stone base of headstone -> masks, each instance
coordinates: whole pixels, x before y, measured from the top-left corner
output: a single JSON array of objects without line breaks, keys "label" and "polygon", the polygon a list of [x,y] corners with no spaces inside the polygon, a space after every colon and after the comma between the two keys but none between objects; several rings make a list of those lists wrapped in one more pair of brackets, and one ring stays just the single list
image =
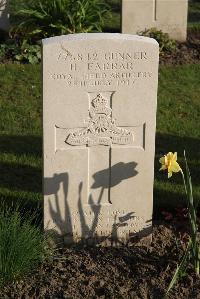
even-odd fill
[{"label": "stone base of headstone", "polygon": [[64,247],[65,246],[70,246],[76,244],[78,244],[82,246],[94,246],[111,247],[134,246],[135,244],[140,245],[150,245],[152,241],[152,229],[150,228],[148,232],[148,234],[142,234],[138,233],[133,236],[128,236],[128,235],[123,238],[119,239],[113,238],[109,236],[103,236],[105,237],[99,236],[100,237],[97,236],[83,239],[79,238],[73,240],[71,236],[67,235],[60,239],[57,240],[63,242]]}]

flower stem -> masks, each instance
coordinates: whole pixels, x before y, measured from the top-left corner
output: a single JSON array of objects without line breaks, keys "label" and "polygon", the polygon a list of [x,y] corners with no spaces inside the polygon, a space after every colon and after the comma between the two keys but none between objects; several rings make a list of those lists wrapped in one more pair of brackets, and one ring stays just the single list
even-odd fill
[{"label": "flower stem", "polygon": [[190,175],[187,168],[187,185],[186,182],[185,177],[183,172],[181,168],[181,172],[183,180],[185,190],[187,199],[188,211],[189,216],[189,220],[191,236],[191,240],[192,244],[191,248],[192,260],[194,267],[195,272],[198,276],[200,272],[200,252],[199,250],[197,237],[198,233],[197,219],[196,212],[196,208],[194,204],[193,198],[191,195],[192,190],[191,192],[190,186],[188,182],[190,178]]},{"label": "flower stem", "polygon": [[180,171],[182,175],[184,186],[186,194],[187,195],[188,194],[186,185],[184,173],[183,174],[182,168]]}]

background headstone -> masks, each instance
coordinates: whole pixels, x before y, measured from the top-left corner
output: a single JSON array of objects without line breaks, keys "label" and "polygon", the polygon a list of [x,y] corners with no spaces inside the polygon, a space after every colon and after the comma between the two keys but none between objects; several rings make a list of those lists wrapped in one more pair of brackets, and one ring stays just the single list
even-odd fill
[{"label": "background headstone", "polygon": [[117,34],[79,34],[50,38],[43,41],[43,118],[44,140],[44,224],[46,229],[53,230],[64,237],[66,242],[85,240],[92,243],[102,241],[107,244],[127,241],[139,232],[141,236],[151,233],[154,163],[154,151],[156,115],[158,64],[159,51],[157,42],[152,39],[137,36]]},{"label": "background headstone", "polygon": [[159,30],[169,34],[170,37],[178,41],[185,41],[187,36],[187,22],[188,4],[188,0],[122,0],[122,33],[136,34],[139,32],[155,27]]},{"label": "background headstone", "polygon": [[7,31],[9,30],[9,24],[10,26],[9,19],[9,15],[8,0],[0,0],[0,29]]}]

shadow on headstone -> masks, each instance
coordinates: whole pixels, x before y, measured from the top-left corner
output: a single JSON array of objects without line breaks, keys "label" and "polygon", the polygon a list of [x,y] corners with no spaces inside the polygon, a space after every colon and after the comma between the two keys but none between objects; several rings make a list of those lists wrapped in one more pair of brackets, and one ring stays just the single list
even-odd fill
[{"label": "shadow on headstone", "polygon": [[[139,173],[137,172],[139,171],[135,170],[137,163],[133,162],[126,163],[122,162],[120,162],[108,168],[95,173],[93,176],[94,182],[91,187],[91,189],[102,188],[101,193],[103,193],[104,189],[109,189],[121,183],[122,181],[135,176]],[[112,203],[110,199],[109,197],[109,202]],[[92,200],[90,194],[90,201]]]},{"label": "shadow on headstone", "polygon": [[[65,236],[69,239],[68,242],[71,243],[73,242],[72,227],[72,222],[71,215],[68,202],[67,200],[69,181],[69,177],[68,173],[59,173],[61,174],[56,174],[51,178],[52,177],[46,178],[44,178],[44,195],[49,195],[54,194],[55,198],[55,202],[56,210],[54,210],[54,209],[49,199],[49,202],[48,200],[50,214],[52,219],[56,220],[56,225],[57,225],[59,229],[61,234],[60,234],[55,230],[57,229],[50,230],[52,231],[52,235],[56,242],[56,243],[60,243],[62,238],[62,235],[67,235]],[[64,197],[64,218],[62,218],[62,214],[60,207],[58,192],[60,189],[62,185]],[[67,226],[67,234],[66,231],[66,224]]]},{"label": "shadow on headstone", "polygon": [[[105,189],[105,188],[109,188],[113,187],[117,185],[124,180],[135,176],[139,173],[137,172],[139,171],[135,170],[137,163],[133,162],[126,163],[122,162],[120,162],[108,168],[97,172],[93,175],[94,182],[92,186],[90,187],[93,189],[101,187]],[[107,177],[111,177],[110,181]]]},{"label": "shadow on headstone", "polygon": [[[56,220],[56,224],[59,229],[61,234],[58,234],[56,229],[51,230],[56,243],[61,243],[64,236],[65,243],[69,245],[75,243],[79,244],[94,245],[100,244],[105,242],[111,246],[126,245],[118,237],[118,228],[127,226],[129,220],[134,218],[134,212],[131,212],[119,217],[117,222],[117,215],[115,215],[113,224],[112,225],[112,230],[109,236],[101,235],[103,236],[97,235],[96,230],[98,225],[100,212],[102,207],[101,202],[104,190],[109,187],[106,179],[104,180],[105,177],[110,170],[106,169],[93,174],[94,182],[91,188],[101,188],[96,204],[91,194],[89,197],[89,204],[94,215],[94,216],[90,225],[86,221],[82,199],[82,192],[83,184],[81,181],[78,187],[78,209],[81,227],[81,234],[77,240],[74,239],[72,225],[72,218],[68,201],[69,174],[67,173],[56,174],[51,178],[44,178],[44,195],[54,195],[55,199],[55,209],[49,199],[49,210],[52,219]],[[111,167],[111,172],[113,172],[113,179],[110,187],[115,186],[124,180],[129,178],[138,174],[135,168],[138,164],[134,162],[126,163],[119,162]],[[61,187],[63,189],[64,199],[64,215],[60,208],[59,198],[58,193]],[[141,236],[145,236],[143,232]],[[149,233],[151,231],[145,230]]]},{"label": "shadow on headstone", "polygon": [[82,236],[80,237],[84,238],[87,237],[91,238],[95,237],[95,230],[97,226],[98,222],[98,217],[100,213],[101,207],[101,205],[100,205],[103,193],[103,187],[101,190],[99,197],[97,201],[97,203],[99,204],[95,205],[91,196],[89,198],[89,204],[94,214],[94,217],[92,222],[91,227],[88,226],[85,219],[84,214],[81,197],[81,193],[83,185],[82,181],[79,185],[79,189],[78,206],[79,214],[81,226]]}]

